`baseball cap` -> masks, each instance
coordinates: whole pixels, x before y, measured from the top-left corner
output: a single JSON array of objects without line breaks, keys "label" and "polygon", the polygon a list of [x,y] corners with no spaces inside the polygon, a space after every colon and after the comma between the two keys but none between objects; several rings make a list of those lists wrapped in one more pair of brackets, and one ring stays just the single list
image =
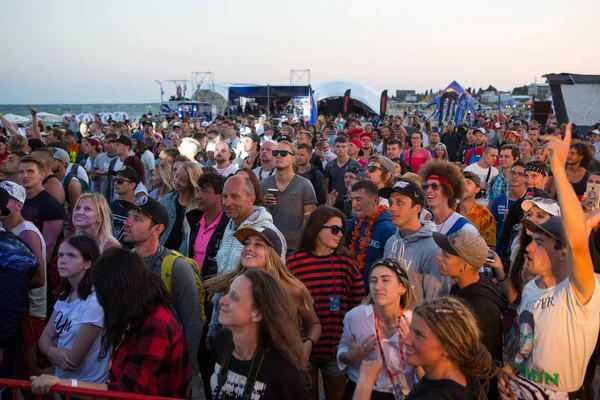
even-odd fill
[{"label": "baseball cap", "polygon": [[260,137],[254,132],[249,132],[251,133],[244,134],[241,136],[250,138],[253,142],[260,142]]},{"label": "baseball cap", "polygon": [[353,139],[355,138],[359,138],[360,136],[363,132],[363,130],[359,128],[352,128],[346,132],[346,136]]},{"label": "baseball cap", "polygon": [[265,127],[264,125],[263,131],[274,131],[274,127],[270,125],[266,125]]},{"label": "baseball cap", "polygon": [[144,140],[144,136],[140,132],[136,132],[136,133],[132,135],[132,139],[134,139],[139,142],[143,142]]},{"label": "baseball cap", "polygon": [[406,196],[412,199],[415,203],[419,205],[424,206],[425,202],[425,195],[422,190],[415,182],[400,178],[393,187],[385,187],[379,190],[378,195],[384,198],[389,199],[392,193],[396,192]]},{"label": "baseball cap", "polygon": [[360,139],[364,138],[362,137],[367,137],[371,139],[372,139],[372,133],[368,132],[364,132],[360,134]]},{"label": "baseball cap", "polygon": [[362,143],[359,138],[354,138],[350,140],[350,144],[351,143],[357,146],[359,149],[358,155],[360,156],[364,155],[364,152],[362,150]]},{"label": "baseball cap", "polygon": [[94,147],[94,148],[99,149],[101,146],[101,144],[99,140],[95,138],[90,137],[88,138],[87,139],[88,143]]},{"label": "baseball cap", "polygon": [[14,182],[10,181],[4,181],[0,183],[0,188],[4,189],[8,194],[9,196],[22,203],[24,203],[26,199],[26,191],[24,187]]},{"label": "baseball cap", "polygon": [[282,135],[276,140],[279,142],[283,141],[287,141],[291,143],[293,143],[293,139],[288,135]]},{"label": "baseball cap", "polygon": [[587,134],[590,135],[600,135],[600,130],[596,129],[595,129],[591,131]]},{"label": "baseball cap", "polygon": [[382,167],[383,168],[389,172],[393,176],[395,176],[396,170],[395,166],[393,161],[388,158],[384,156],[372,156],[369,161],[372,161],[379,162]]},{"label": "baseball cap", "polygon": [[176,133],[172,132],[174,133],[169,134],[169,138],[171,139],[172,138],[179,138],[180,136]]},{"label": "baseball cap", "polygon": [[132,167],[128,165],[123,165],[119,170],[115,171],[113,170],[109,171],[110,174],[114,176],[121,175],[125,177],[131,181],[138,183],[140,182],[140,176],[138,172]]},{"label": "baseball cap", "polygon": [[31,151],[33,151],[38,148],[42,148],[45,147],[45,143],[41,140],[37,138],[30,138],[32,139],[28,139],[28,145],[31,149]]},{"label": "baseball cap", "polygon": [[148,196],[141,196],[132,203],[124,200],[119,200],[119,205],[126,209],[139,211],[149,217],[157,224],[162,224],[166,228],[169,224],[169,216],[165,207],[158,201]]},{"label": "baseball cap", "polygon": [[486,132],[485,128],[479,127],[481,128],[476,128],[474,132],[474,134],[478,132],[480,132],[485,135],[486,133]]},{"label": "baseball cap", "polygon": [[476,229],[466,228],[465,227],[447,236],[437,232],[433,232],[433,238],[435,242],[441,249],[447,253],[460,257],[470,265],[479,268],[485,263],[488,253],[488,247],[485,240]]},{"label": "baseball cap", "polygon": [[480,187],[481,183],[481,179],[478,175],[473,172],[469,171],[464,171],[463,174],[464,178],[472,181],[477,185],[475,186]]},{"label": "baseball cap", "polygon": [[131,140],[129,137],[122,135],[115,140],[115,143],[120,143],[124,145],[132,147],[131,146]]},{"label": "baseball cap", "polygon": [[277,254],[281,255],[283,247],[282,242],[278,235],[276,231],[270,228],[266,227],[258,227],[254,228],[244,228],[236,230],[235,236],[238,241],[243,244],[246,239],[250,236],[258,236],[263,240],[269,245],[274,248]]},{"label": "baseball cap", "polygon": [[553,216],[561,216],[560,207],[557,201],[551,198],[535,197],[531,199],[527,199],[523,201],[521,206],[523,211],[527,212],[534,206],[538,207],[545,212]]},{"label": "baseball cap", "polygon": [[439,127],[435,126],[431,128],[431,132],[435,132],[439,133],[440,131]]},{"label": "baseball cap", "polygon": [[8,202],[10,197],[8,193],[5,189],[1,188],[0,189],[0,216],[7,216],[11,214],[10,210],[7,207]]},{"label": "baseball cap", "polygon": [[57,159],[62,161],[68,164],[70,163],[70,158],[68,153],[64,150],[60,148],[53,148],[52,150],[54,159]]},{"label": "baseball cap", "polygon": [[567,247],[566,246],[563,227],[561,222],[561,218],[557,216],[551,216],[550,219],[542,224],[538,224],[529,219],[524,219],[521,221],[524,227],[528,230],[532,232],[542,231],[547,235],[553,238],[560,243],[563,247]]}]

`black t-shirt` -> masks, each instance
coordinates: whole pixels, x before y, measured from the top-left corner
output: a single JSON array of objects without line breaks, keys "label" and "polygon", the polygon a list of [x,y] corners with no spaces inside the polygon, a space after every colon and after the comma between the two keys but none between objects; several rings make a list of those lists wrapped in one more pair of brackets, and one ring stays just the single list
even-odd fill
[{"label": "black t-shirt", "polygon": [[[277,350],[272,348],[265,353],[261,363],[258,357],[253,361],[260,364],[251,396],[255,400],[312,400],[303,376],[293,365],[283,358]],[[235,400],[242,399],[247,377],[251,368],[252,360],[245,361],[239,360],[232,354],[230,358],[226,381],[217,396],[218,376],[227,351],[231,348],[233,339],[231,331],[227,329],[221,329],[214,338],[213,355],[217,361],[210,381],[213,400]],[[253,377],[257,369],[255,364]]]},{"label": "black t-shirt", "polygon": [[124,244],[124,224],[128,217],[128,210],[120,205],[119,200],[116,200],[110,203],[110,207],[112,214],[113,234],[115,238],[120,242],[118,243]]},{"label": "black t-shirt", "polygon": [[405,400],[478,400],[478,396],[481,386],[477,380],[467,378],[467,386],[465,387],[450,379],[430,380],[425,375],[422,380],[415,385]]},{"label": "black t-shirt", "polygon": [[355,159],[350,159],[341,167],[338,166],[336,158],[327,164],[325,171],[325,178],[329,178],[329,186],[328,191],[336,190],[338,194],[337,200],[334,205],[337,209],[343,209],[343,198],[346,194],[347,190],[344,181],[344,177],[346,172],[346,168],[350,166],[355,166],[362,170],[362,166]]},{"label": "black t-shirt", "polygon": [[[49,221],[64,220],[65,216],[65,211],[63,205],[53,196],[43,189],[38,195],[28,200],[27,198],[21,211],[22,217],[31,222],[42,232],[43,228],[44,222]],[[58,244],[61,241],[57,241]]]},{"label": "black t-shirt", "polygon": [[173,226],[169,236],[164,245],[167,249],[172,249],[177,250],[180,248],[183,238],[183,226],[185,215],[185,208],[178,202],[178,195],[175,200],[176,214],[176,219]]}]

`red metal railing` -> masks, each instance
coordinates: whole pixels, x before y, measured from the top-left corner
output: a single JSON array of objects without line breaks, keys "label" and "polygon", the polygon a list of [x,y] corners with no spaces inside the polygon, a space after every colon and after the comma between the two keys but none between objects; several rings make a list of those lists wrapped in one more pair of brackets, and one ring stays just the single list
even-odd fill
[{"label": "red metal railing", "polygon": [[[81,388],[77,387],[54,385],[49,392],[65,395],[66,400],[71,400],[71,396],[76,396],[90,398],[93,400],[98,399],[112,399],[117,400],[121,399],[134,400],[175,400],[171,398],[155,396],[136,394],[124,392],[107,391]],[[0,388],[6,388],[5,390],[12,390],[13,400],[19,400],[18,391],[31,391],[31,383],[27,381],[8,379],[0,379]],[[43,399],[43,395],[37,395],[36,399],[41,400]]]}]

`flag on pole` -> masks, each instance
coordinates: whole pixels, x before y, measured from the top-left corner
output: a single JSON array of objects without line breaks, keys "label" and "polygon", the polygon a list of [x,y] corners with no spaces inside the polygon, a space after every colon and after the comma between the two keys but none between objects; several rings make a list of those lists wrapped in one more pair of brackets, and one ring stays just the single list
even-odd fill
[{"label": "flag on pole", "polygon": [[162,82],[158,81],[159,80],[154,81],[159,84],[161,92],[161,96],[164,95],[164,91],[163,89]]},{"label": "flag on pole", "polygon": [[310,102],[310,111],[308,125],[312,125],[316,124],[318,116],[317,102],[316,99],[315,94],[310,85],[309,84]]}]

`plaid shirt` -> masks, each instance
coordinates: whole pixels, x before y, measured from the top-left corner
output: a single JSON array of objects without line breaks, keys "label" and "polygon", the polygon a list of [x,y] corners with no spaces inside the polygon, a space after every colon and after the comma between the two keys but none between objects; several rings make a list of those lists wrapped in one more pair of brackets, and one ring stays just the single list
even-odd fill
[{"label": "plaid shirt", "polygon": [[491,204],[496,197],[498,197],[504,193],[508,192],[510,188],[510,179],[505,179],[503,171],[499,171],[501,172],[490,182],[488,189],[488,198]]},{"label": "plaid shirt", "polygon": [[109,390],[176,398],[189,398],[190,380],[191,375],[187,343],[180,324],[171,313],[160,306],[147,320],[138,331],[126,336],[113,354],[110,372]]}]

